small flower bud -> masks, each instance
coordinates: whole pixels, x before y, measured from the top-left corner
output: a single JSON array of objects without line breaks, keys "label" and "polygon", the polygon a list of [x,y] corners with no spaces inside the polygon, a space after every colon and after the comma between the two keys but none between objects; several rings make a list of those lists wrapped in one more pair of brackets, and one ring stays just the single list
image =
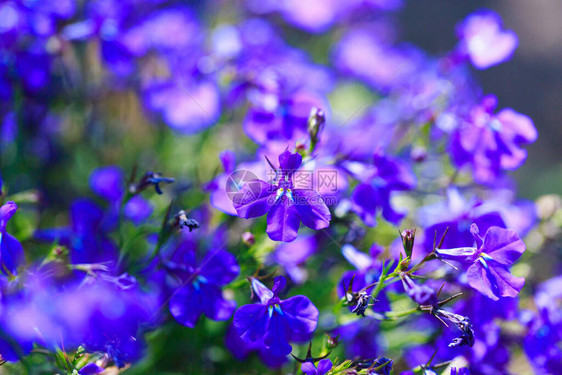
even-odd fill
[{"label": "small flower bud", "polygon": [[319,139],[319,135],[323,128],[326,120],[324,112],[320,108],[313,107],[309,115],[307,128],[310,138],[312,147],[316,145]]},{"label": "small flower bud", "polygon": [[332,336],[327,333],[326,334],[326,341],[327,349],[330,351],[334,349],[338,346],[340,342],[339,339],[339,335],[335,337]]},{"label": "small flower bud", "polygon": [[415,235],[416,230],[414,229],[405,229],[404,231],[400,233],[400,234],[402,241],[404,250],[407,257],[410,258],[412,255],[414,245]]},{"label": "small flower bud", "polygon": [[427,157],[427,151],[425,147],[417,146],[411,149],[410,156],[413,161],[419,163],[425,161]]},{"label": "small flower bud", "polygon": [[409,266],[411,262],[411,259],[408,257],[401,261],[399,266],[399,270],[403,272],[408,270]]},{"label": "small flower bud", "polygon": [[251,246],[255,244],[255,236],[250,232],[244,232],[242,235],[242,239],[243,243],[247,245],[247,246]]}]

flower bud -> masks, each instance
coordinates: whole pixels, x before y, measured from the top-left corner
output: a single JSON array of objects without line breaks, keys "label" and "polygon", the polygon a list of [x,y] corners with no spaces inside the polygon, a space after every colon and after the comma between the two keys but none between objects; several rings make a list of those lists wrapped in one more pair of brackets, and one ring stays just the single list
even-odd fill
[{"label": "flower bud", "polygon": [[244,232],[242,235],[242,242],[248,246],[251,246],[255,244],[255,236],[250,232]]},{"label": "flower bud", "polygon": [[414,245],[415,235],[416,230],[414,229],[405,229],[404,231],[400,233],[400,234],[402,241],[404,250],[407,257],[410,258],[412,255]]},{"label": "flower bud", "polygon": [[411,259],[408,257],[401,261],[399,266],[399,270],[403,272],[408,270],[409,266],[411,262]]},{"label": "flower bud", "polygon": [[339,344],[340,343],[339,339],[339,335],[334,337],[327,333],[326,334],[326,345],[328,350],[330,351],[336,348]]},{"label": "flower bud", "polygon": [[410,155],[413,161],[419,163],[425,161],[427,157],[427,150],[425,147],[417,146],[411,150]]},{"label": "flower bud", "polygon": [[313,107],[309,115],[307,128],[310,138],[312,146],[316,145],[319,139],[319,134],[322,130],[324,126],[326,118],[325,119],[325,114],[320,108]]}]

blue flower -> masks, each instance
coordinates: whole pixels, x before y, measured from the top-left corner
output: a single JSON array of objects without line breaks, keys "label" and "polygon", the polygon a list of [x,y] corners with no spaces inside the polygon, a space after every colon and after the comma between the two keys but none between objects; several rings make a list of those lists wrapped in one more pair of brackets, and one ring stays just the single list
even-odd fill
[{"label": "blue flower", "polygon": [[392,191],[398,191],[409,190],[415,187],[416,183],[415,176],[407,164],[396,159],[376,153],[373,158],[373,165],[366,169],[366,176],[362,178],[362,182],[354,189],[351,200],[353,211],[360,217],[367,226],[375,226],[378,211],[382,211],[382,216],[389,222],[396,224],[401,220],[404,214],[395,210],[390,201]]},{"label": "blue flower", "polygon": [[316,328],[319,314],[318,310],[307,297],[300,295],[289,298],[285,300],[281,300],[278,295],[286,285],[285,277],[278,276],[271,291],[255,278],[250,279],[255,293],[260,299],[260,303],[241,306],[234,314],[234,325],[243,340],[247,342],[254,342],[263,338],[263,344],[277,357],[288,355],[292,350],[289,341],[304,341],[309,339],[312,333]]},{"label": "blue flower", "polygon": [[478,226],[472,224],[471,231],[479,247],[465,247],[449,249],[436,249],[435,252],[438,258],[457,261],[468,267],[467,272],[468,283],[472,287],[493,300],[497,300],[501,297],[516,297],[524,285],[525,279],[521,277],[515,277],[509,272],[509,268],[526,250],[525,244],[513,230],[496,227],[492,227],[487,230],[484,238],[480,238]]},{"label": "blue flower", "polygon": [[277,241],[291,242],[296,239],[301,222],[311,229],[319,230],[328,227],[331,219],[330,211],[318,193],[314,189],[295,188],[293,184],[293,175],[301,165],[302,159],[300,154],[290,152],[287,150],[279,155],[280,175],[275,185],[258,179],[251,180],[244,185],[241,190],[234,195],[233,200],[234,206],[239,216],[245,218],[251,218],[261,216],[267,213],[267,232],[270,238]]},{"label": "blue flower", "polygon": [[171,260],[164,263],[165,270],[176,279],[172,284],[173,290],[169,305],[170,312],[179,323],[192,328],[196,325],[199,316],[203,314],[214,320],[228,320],[237,306],[235,301],[225,299],[222,292],[222,287],[232,281],[238,276],[239,268],[235,257],[227,251],[221,250],[210,250],[200,262],[197,261],[195,251],[191,248],[189,243],[185,242],[178,246]]},{"label": "blue flower", "polygon": [[324,375],[331,370],[333,365],[330,359],[326,358],[319,361],[316,367],[312,361],[306,362],[301,365],[301,369],[305,375]]},{"label": "blue flower", "polygon": [[70,211],[70,225],[65,227],[38,230],[35,234],[35,238],[47,242],[56,242],[70,249],[70,256],[73,263],[95,263],[109,261],[116,261],[118,250],[114,242],[108,235],[107,230],[103,227],[104,213],[95,203],[90,200],[85,199],[75,200]]},{"label": "blue flower", "polygon": [[0,207],[0,272],[8,275],[8,276],[17,274],[17,267],[24,262],[24,253],[23,248],[20,242],[6,231],[6,227],[8,222],[18,209],[16,203],[10,201]]}]

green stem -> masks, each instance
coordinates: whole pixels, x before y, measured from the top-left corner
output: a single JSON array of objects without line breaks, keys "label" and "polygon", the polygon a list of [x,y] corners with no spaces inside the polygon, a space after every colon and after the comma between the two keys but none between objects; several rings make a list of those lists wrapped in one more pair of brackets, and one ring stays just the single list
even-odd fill
[{"label": "green stem", "polygon": [[388,312],[384,315],[389,319],[395,319],[403,317],[408,316],[421,310],[418,309],[420,308],[416,308],[409,310],[400,312],[396,312],[390,311],[392,312]]}]

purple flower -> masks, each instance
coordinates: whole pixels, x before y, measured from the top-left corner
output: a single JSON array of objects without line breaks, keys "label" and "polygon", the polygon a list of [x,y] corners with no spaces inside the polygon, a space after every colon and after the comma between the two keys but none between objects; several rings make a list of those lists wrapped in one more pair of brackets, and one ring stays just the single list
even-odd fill
[{"label": "purple flower", "polygon": [[562,341],[562,314],[560,308],[562,300],[562,276],[557,276],[540,284],[537,289],[534,299],[538,312],[530,311],[523,311],[519,319],[527,329],[527,333],[523,341],[523,348],[530,362],[537,373],[548,373],[557,374],[560,370],[560,363],[562,363],[562,348],[559,346]]},{"label": "purple flower", "polygon": [[196,81],[191,78],[183,78],[176,75],[173,79],[154,81],[144,87],[143,94],[143,103],[148,110],[158,113],[169,127],[183,134],[193,134],[204,130],[213,125],[218,121],[221,112],[219,92],[217,84],[209,80]]},{"label": "purple flower", "polygon": [[352,203],[352,208],[367,226],[376,226],[376,221],[377,213],[382,210],[382,216],[389,222],[396,224],[402,219],[405,213],[397,212],[390,202],[392,192],[407,190],[414,188],[416,184],[416,180],[415,176],[407,164],[396,159],[376,153],[373,158],[373,169],[368,168],[364,173],[367,175],[361,179],[365,180],[357,186],[354,191],[351,199]]},{"label": "purple flower", "polygon": [[508,268],[525,252],[525,245],[514,230],[492,227],[488,229],[483,240],[480,236],[478,228],[474,223],[470,229],[479,247],[468,247],[449,249],[436,249],[437,256],[442,259],[458,261],[468,267],[467,273],[469,285],[483,294],[494,300],[498,300],[501,297],[516,297],[525,282],[524,278],[511,275]]},{"label": "purple flower", "polygon": [[355,28],[347,32],[337,46],[334,52],[335,65],[343,72],[361,79],[377,89],[388,89],[388,85],[394,85],[409,74],[413,73],[417,64],[412,60],[418,59],[421,54],[418,50],[410,46],[394,46],[394,32],[389,25],[382,22],[369,27]]},{"label": "purple flower", "polygon": [[257,179],[248,182],[233,197],[234,206],[239,216],[245,218],[251,218],[261,216],[267,213],[267,233],[272,240],[290,242],[297,237],[299,227],[301,222],[306,226],[312,229],[318,230],[328,227],[331,215],[327,206],[317,192],[311,189],[293,189],[293,175],[302,163],[302,156],[296,153],[292,153],[287,150],[279,155],[280,175],[276,185]]},{"label": "purple flower", "polygon": [[103,273],[81,279],[78,283],[71,279],[64,282],[53,277],[55,269],[48,265],[44,265],[23,275],[25,290],[16,291],[4,296],[2,316],[2,330],[8,335],[13,343],[17,343],[25,350],[31,342],[53,350],[62,346],[71,351],[81,345],[91,352],[105,352],[119,368],[141,357],[144,344],[142,337],[145,328],[154,323],[158,305],[156,294],[152,291],[142,292],[135,279],[127,275],[115,276]]},{"label": "purple flower", "polygon": [[345,351],[349,358],[355,357],[366,358],[371,358],[377,355],[385,343],[384,343],[382,335],[378,335],[381,331],[378,321],[374,319],[361,319],[359,320],[339,327],[331,332],[331,336],[338,336],[345,345]]},{"label": "purple flower", "polygon": [[421,286],[416,284],[407,274],[402,277],[402,282],[407,295],[415,302],[419,305],[429,305],[434,306],[438,304],[438,298],[434,290],[428,286],[424,285]]},{"label": "purple flower", "polygon": [[79,370],[78,374],[81,375],[93,375],[98,374],[106,370],[98,366],[94,363],[93,362],[87,364]]},{"label": "purple flower", "polygon": [[298,237],[295,241],[288,243],[284,243],[276,248],[275,252],[271,255],[270,259],[272,263],[282,266],[287,274],[294,283],[299,284],[304,283],[308,276],[308,272],[304,266],[307,259],[319,249],[317,240],[315,236],[303,236]]},{"label": "purple flower", "polygon": [[319,361],[316,367],[312,361],[306,362],[301,365],[301,370],[304,374],[309,375],[323,375],[330,371],[333,365],[330,359],[327,358]]},{"label": "purple flower", "polygon": [[454,367],[455,368],[451,368],[451,370],[450,375],[470,375],[470,373],[469,369],[465,367],[461,368],[458,368],[458,369]]},{"label": "purple flower", "polygon": [[89,183],[93,192],[110,202],[116,202],[120,200],[125,190],[125,177],[123,171],[118,166],[108,166],[95,169],[90,175]]},{"label": "purple flower", "polygon": [[113,240],[108,236],[107,232],[103,226],[104,214],[102,210],[92,201],[85,199],[75,200],[71,208],[70,216],[71,226],[39,230],[35,233],[35,237],[40,240],[47,242],[57,242],[70,249],[70,255],[73,263],[93,263],[109,261],[116,261],[118,249]]},{"label": "purple flower", "polygon": [[174,290],[169,305],[170,312],[179,323],[192,328],[196,325],[199,316],[203,314],[212,320],[228,320],[237,306],[235,301],[225,299],[222,292],[222,287],[233,281],[239,275],[239,267],[234,256],[225,250],[212,250],[208,252],[201,262],[197,262],[195,252],[190,242],[186,241],[179,245],[171,260],[166,262],[164,266],[170,275],[175,279],[172,286]]},{"label": "purple flower", "polygon": [[453,248],[465,246],[473,242],[473,236],[470,231],[471,224],[475,223],[483,232],[492,226],[505,227],[505,223],[502,216],[495,207],[483,204],[479,200],[473,199],[466,200],[455,187],[447,190],[447,199],[434,205],[427,206],[420,209],[418,213],[418,222],[425,227],[424,247],[426,252],[432,251],[434,241],[438,243],[445,230],[448,228],[442,247],[445,248]]},{"label": "purple flower", "polygon": [[293,351],[289,341],[301,341],[308,340],[316,328],[319,313],[317,309],[307,297],[300,295],[291,297],[285,300],[280,299],[278,295],[286,285],[285,277],[277,276],[272,291],[256,279],[252,277],[252,286],[255,293],[260,299],[261,303],[241,306],[234,314],[234,325],[243,340],[247,342],[254,342],[263,338],[263,343],[276,357],[287,355]]},{"label": "purple flower", "polygon": [[459,48],[462,53],[467,55],[473,65],[479,69],[485,69],[505,61],[511,57],[518,44],[518,39],[516,34],[510,30],[503,30],[502,20],[498,14],[489,10],[482,10],[469,15],[457,28],[457,34],[460,39]]},{"label": "purple flower", "polygon": [[245,133],[255,142],[262,145],[271,140],[293,142],[299,139],[305,138],[307,131],[307,121],[313,108],[327,108],[327,104],[326,100],[317,94],[302,91],[283,96],[275,90],[272,93],[263,88],[263,92],[255,96],[260,99],[255,101],[248,111],[243,124]]},{"label": "purple flower", "polygon": [[6,227],[8,222],[17,211],[17,207],[16,203],[10,201],[0,207],[0,264],[1,268],[0,272],[5,274],[12,275],[17,274],[17,268],[25,261],[23,248],[20,242],[6,231]]},{"label": "purple flower", "polygon": [[497,104],[497,100],[494,96],[490,95],[483,98],[480,104],[473,108],[467,120],[457,128],[453,135],[449,151],[455,164],[459,167],[467,165],[473,170],[474,180],[480,183],[491,183],[500,175],[501,170],[514,170],[521,166],[527,157],[527,152],[520,146],[535,142],[537,138],[537,131],[532,121],[529,117],[508,108],[501,110],[498,114],[493,113]]},{"label": "purple flower", "polygon": [[[119,214],[119,208],[122,203],[122,200],[125,194],[125,176],[123,170],[116,166],[108,166],[95,169],[90,175],[89,183],[92,191],[109,202],[111,206],[108,214],[109,218],[108,221],[116,220]],[[153,208],[149,201],[138,195],[135,195],[126,202],[123,211],[124,216],[137,225],[144,221],[152,214]]]},{"label": "purple flower", "polygon": [[252,342],[247,342],[242,339],[238,333],[234,325],[230,325],[225,336],[225,344],[237,360],[244,361],[252,352],[256,352],[261,360],[268,366],[272,368],[280,368],[288,359],[286,355],[278,356],[274,356],[270,350],[263,345],[263,340],[259,340]]}]

